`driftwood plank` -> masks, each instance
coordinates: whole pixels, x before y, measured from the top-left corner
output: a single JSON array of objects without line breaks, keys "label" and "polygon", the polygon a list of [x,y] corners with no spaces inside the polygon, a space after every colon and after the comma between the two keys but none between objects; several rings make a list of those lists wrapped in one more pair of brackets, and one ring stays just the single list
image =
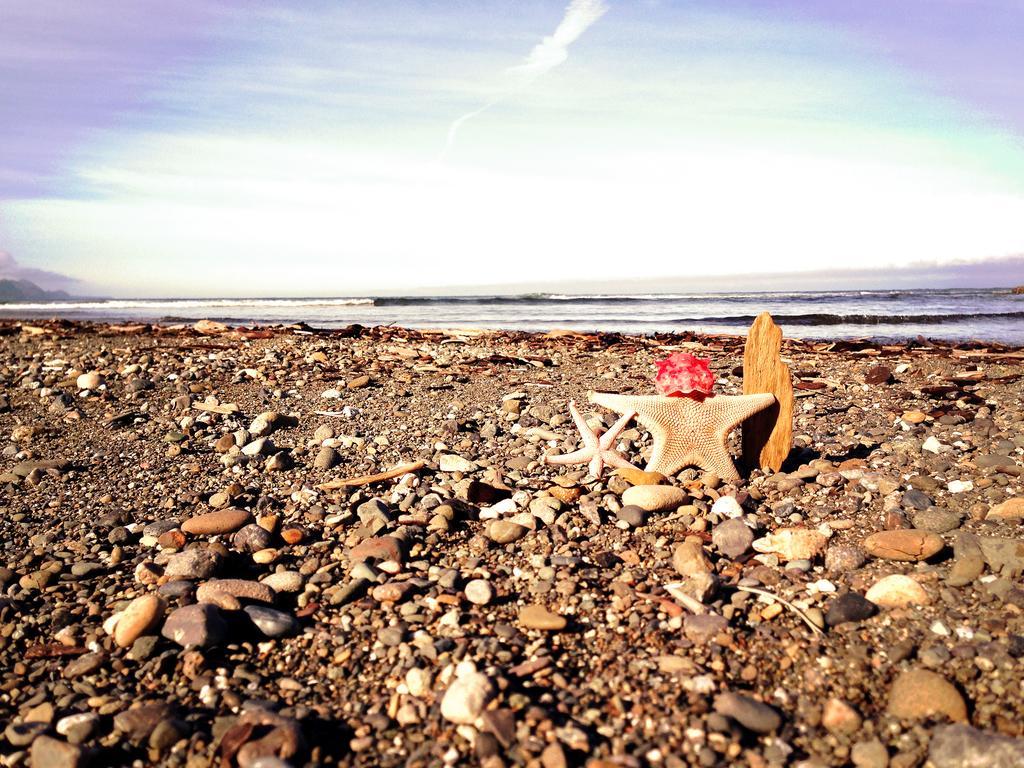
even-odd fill
[{"label": "driftwood plank", "polygon": [[332,490],[347,487],[361,486],[399,477],[410,472],[417,471],[425,466],[425,461],[415,461],[381,473],[331,481],[317,486],[322,490]]},{"label": "driftwood plank", "polygon": [[792,446],[793,392],[792,377],[788,366],[782,362],[780,355],[782,338],[782,332],[769,313],[765,312],[757,317],[751,327],[744,350],[743,387],[744,395],[769,392],[775,395],[776,404],[747,420],[742,427],[742,452],[745,463],[752,468],[758,467],[779,471]]}]

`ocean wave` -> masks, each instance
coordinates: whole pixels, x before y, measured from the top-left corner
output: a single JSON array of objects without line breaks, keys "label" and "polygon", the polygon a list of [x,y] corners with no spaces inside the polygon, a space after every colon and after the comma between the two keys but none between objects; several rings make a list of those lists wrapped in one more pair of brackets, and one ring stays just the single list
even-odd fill
[{"label": "ocean wave", "polygon": [[[818,313],[798,314],[773,314],[773,318],[779,325],[813,326],[852,325],[930,325],[982,320],[1014,320],[1024,318],[1024,312],[939,314],[889,314],[885,315],[865,314],[822,314]],[[689,323],[711,325],[743,325],[751,323],[756,319],[755,315],[674,318],[671,323]]]},{"label": "ocean wave", "polygon": [[13,302],[0,305],[1,307],[19,310],[56,311],[93,310],[159,310],[164,309],[169,311],[234,308],[308,308],[344,306],[374,306],[373,298],[335,298],[333,299],[141,299],[137,300],[105,299],[43,302]]}]

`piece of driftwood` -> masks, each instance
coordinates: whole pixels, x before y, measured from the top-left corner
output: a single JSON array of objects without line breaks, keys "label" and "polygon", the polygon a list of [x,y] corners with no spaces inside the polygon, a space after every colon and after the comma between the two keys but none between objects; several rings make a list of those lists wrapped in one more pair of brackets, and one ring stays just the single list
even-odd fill
[{"label": "piece of driftwood", "polygon": [[191,406],[196,410],[224,415],[229,415],[239,412],[239,408],[237,404],[232,403],[222,404],[195,403]]},{"label": "piece of driftwood", "polygon": [[770,314],[765,311],[756,318],[750,329],[744,351],[743,380],[743,394],[772,393],[776,399],[775,404],[748,419],[742,427],[742,452],[745,463],[752,468],[758,467],[779,472],[792,447],[793,387],[790,369],[781,359],[782,330],[774,322]]},{"label": "piece of driftwood", "polygon": [[420,469],[425,466],[425,462],[422,460],[400,465],[391,470],[380,473],[336,480],[317,486],[322,490],[332,490],[347,487],[352,487],[366,485],[394,478]]}]

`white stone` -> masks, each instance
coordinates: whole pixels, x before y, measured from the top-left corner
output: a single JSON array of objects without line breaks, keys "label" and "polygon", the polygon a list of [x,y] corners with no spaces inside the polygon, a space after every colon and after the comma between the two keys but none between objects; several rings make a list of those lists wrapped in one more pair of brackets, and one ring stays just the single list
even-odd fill
[{"label": "white stone", "polygon": [[711,507],[711,512],[720,516],[730,518],[741,517],[744,513],[742,508],[733,496],[726,495],[719,498]]},{"label": "white stone", "polygon": [[445,454],[439,457],[438,464],[440,471],[445,472],[470,472],[475,470],[479,467],[475,462],[468,460],[461,456],[454,454]]},{"label": "white stone", "polygon": [[472,603],[479,605],[485,605],[491,602],[493,598],[493,589],[488,581],[484,579],[473,579],[465,585],[464,590],[467,599]]},{"label": "white stone", "polygon": [[441,715],[452,723],[472,725],[483,711],[493,692],[493,685],[487,676],[474,670],[466,672],[460,663],[460,669],[455,673],[459,676],[451,683],[441,702]]},{"label": "white stone", "polygon": [[80,390],[94,390],[98,388],[102,382],[102,378],[99,373],[92,371],[81,374],[77,377],[76,384]]},{"label": "white stone", "polygon": [[268,442],[266,438],[261,437],[245,445],[241,450],[242,453],[247,456],[257,456],[261,454]]},{"label": "white stone", "polygon": [[866,599],[882,608],[902,608],[927,605],[931,602],[929,595],[919,583],[911,577],[900,574],[895,574],[881,578],[865,594]]},{"label": "white stone", "polygon": [[933,434],[923,442],[922,451],[930,452],[936,454],[938,454],[948,449],[948,446],[943,445]]},{"label": "white stone", "polygon": [[968,491],[973,490],[974,486],[972,481],[953,480],[947,486],[947,490],[951,493],[957,494]]},{"label": "white stone", "polygon": [[429,671],[418,667],[413,667],[407,671],[405,678],[405,683],[409,694],[417,698],[421,698],[429,692],[431,687],[431,675]]}]

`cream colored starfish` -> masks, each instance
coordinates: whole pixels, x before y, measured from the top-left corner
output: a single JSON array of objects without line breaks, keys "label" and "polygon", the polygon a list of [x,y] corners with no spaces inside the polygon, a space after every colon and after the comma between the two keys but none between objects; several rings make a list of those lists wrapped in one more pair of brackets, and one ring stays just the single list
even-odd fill
[{"label": "cream colored starfish", "polygon": [[606,463],[616,467],[635,467],[611,447],[634,415],[632,412],[627,412],[611,427],[601,435],[590,428],[577,409],[574,401],[569,401],[570,413],[579,431],[584,444],[582,448],[568,454],[542,456],[541,464],[566,464],[589,463],[589,471],[595,478],[599,478]]},{"label": "cream colored starfish", "polygon": [[712,396],[700,401],[688,397],[646,396],[633,396],[590,392],[587,398],[592,402],[623,414],[635,413],[637,420],[651,432],[654,442],[653,453],[646,469],[668,475],[674,474],[686,466],[694,465],[717,474],[724,480],[737,480],[739,476],[727,447],[728,434],[739,424],[754,414],[772,405],[776,401],[771,393],[737,396]]}]

